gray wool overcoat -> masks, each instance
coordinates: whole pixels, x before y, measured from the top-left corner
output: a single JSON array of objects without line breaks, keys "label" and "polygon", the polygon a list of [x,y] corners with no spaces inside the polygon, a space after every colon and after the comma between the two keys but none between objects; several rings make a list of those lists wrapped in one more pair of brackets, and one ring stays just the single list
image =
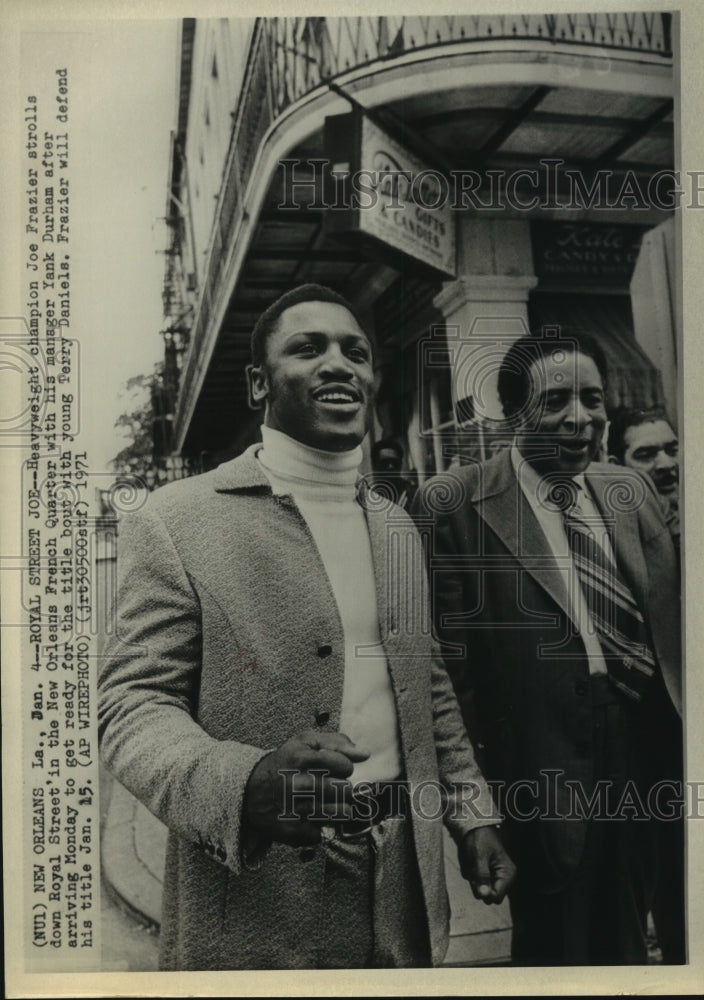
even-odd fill
[{"label": "gray wool overcoat", "polygon": [[[277,843],[268,848],[257,871],[242,861],[242,810],[245,785],[254,766],[265,754],[304,729],[338,730],[344,677],[344,642],[338,610],[322,561],[305,522],[291,497],[275,497],[255,457],[256,446],[210,473],[163,487],[120,526],[117,626],[106,647],[100,674],[100,729],[102,758],[118,779],[169,827],[163,903],[161,966],[168,969],[299,968],[303,943],[316,933],[323,889],[321,852],[304,862],[298,849]],[[449,792],[444,816],[413,815],[413,834],[429,929],[432,962],[441,963],[448,944],[448,905],[443,866],[442,821],[457,842],[474,827],[495,822],[490,793],[477,767],[450,682],[431,634],[420,539],[407,514],[370,491],[363,500],[372,546],[379,618],[395,698],[406,778],[416,790],[425,782],[440,782]]]}]

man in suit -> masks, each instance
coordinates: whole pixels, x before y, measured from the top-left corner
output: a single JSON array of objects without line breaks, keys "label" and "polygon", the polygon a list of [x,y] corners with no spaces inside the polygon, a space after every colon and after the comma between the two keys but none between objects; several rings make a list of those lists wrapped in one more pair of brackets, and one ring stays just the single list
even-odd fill
[{"label": "man in suit", "polygon": [[[458,846],[460,864],[477,897],[489,903],[501,901],[514,873],[499,839],[490,793],[476,765],[450,682],[423,619],[424,582],[419,540],[408,514],[357,487],[357,469],[374,399],[373,347],[349,304],[329,289],[311,285],[288,292],[262,315],[252,334],[251,391],[264,405],[263,442],[210,473],[164,487],[122,528],[117,628],[101,671],[100,731],[103,757],[116,776],[169,826],[161,937],[161,967],[172,969],[297,968],[431,965],[441,963],[449,941],[441,832],[443,817]],[[388,558],[398,545],[400,560]]]},{"label": "man in suit", "polygon": [[606,368],[602,353],[589,338],[544,335],[516,340],[501,363],[497,387],[504,411],[516,431],[513,446],[487,462],[454,470],[426,482],[413,513],[428,537],[436,626],[470,734],[505,816],[504,837],[519,872],[510,897],[513,921],[513,960],[519,964],[626,964],[646,962],[646,919],[653,892],[659,838],[680,807],[681,775],[679,579],[674,549],[650,480],[633,471],[595,462],[606,423],[604,400]]}]

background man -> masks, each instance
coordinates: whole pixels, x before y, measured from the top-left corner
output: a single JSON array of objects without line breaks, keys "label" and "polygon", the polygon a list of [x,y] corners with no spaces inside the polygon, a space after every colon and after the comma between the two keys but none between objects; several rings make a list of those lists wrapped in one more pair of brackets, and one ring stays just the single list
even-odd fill
[{"label": "background man", "polygon": [[675,544],[679,548],[680,534],[679,501],[679,441],[662,409],[640,410],[623,408],[614,414],[609,424],[608,439],[608,450],[611,460],[637,470],[650,476],[661,499],[663,510]]},{"label": "background man", "polygon": [[384,438],[377,441],[372,445],[371,456],[373,474],[371,481],[377,491],[388,497],[404,509],[409,507],[417,489],[416,485],[408,476],[403,474],[403,448],[394,438]]},{"label": "background man", "polygon": [[[604,404],[605,362],[596,345],[587,339],[526,337],[511,345],[500,368],[498,387],[503,410],[515,429],[514,445],[484,464],[464,467],[426,483],[414,512],[433,536],[431,566],[437,626],[470,731],[488,777],[504,782],[505,839],[519,870],[510,898],[514,925],[513,958],[519,964],[645,963],[646,916],[652,893],[658,835],[665,825],[649,814],[668,811],[668,803],[647,796],[659,780],[681,780],[679,591],[674,550],[650,481],[635,472],[595,462],[606,423]],[[681,878],[674,856],[663,878]],[[433,496],[441,497],[442,509],[433,510]],[[597,814],[589,815],[593,796]]]},{"label": "background man", "polygon": [[[170,828],[164,887],[161,965],[171,969],[290,968],[424,965],[441,962],[447,945],[448,919],[442,853],[442,810],[420,797],[423,788],[445,789],[445,821],[458,844],[460,863],[478,898],[499,903],[514,873],[495,831],[491,797],[475,763],[448,676],[421,624],[422,570],[418,536],[407,514],[364,510],[355,493],[358,464],[375,394],[371,343],[346,300],[320,286],[304,286],[283,296],[261,316],[252,334],[252,394],[265,405],[263,442],[210,473],[160,489],[121,532],[118,630],[101,673],[100,725],[103,757],[119,779]],[[386,555],[390,528],[402,534],[404,560],[393,574]],[[408,796],[392,796],[400,780],[406,782]],[[462,794],[474,798],[473,809],[460,809]],[[351,795],[365,783],[369,796]]]}]

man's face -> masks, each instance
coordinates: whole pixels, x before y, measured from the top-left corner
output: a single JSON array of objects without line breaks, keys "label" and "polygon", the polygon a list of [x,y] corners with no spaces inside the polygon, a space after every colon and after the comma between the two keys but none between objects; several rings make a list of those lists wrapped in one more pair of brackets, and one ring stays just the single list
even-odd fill
[{"label": "man's face", "polygon": [[624,464],[649,475],[660,493],[671,496],[677,494],[679,479],[678,439],[666,420],[656,420],[629,427],[624,434]]},{"label": "man's face", "polygon": [[553,352],[531,364],[529,371],[531,391],[529,400],[521,414],[517,434],[517,445],[520,451],[541,474],[556,473],[572,476],[582,473],[598,454],[606,423],[606,417],[602,379],[594,361],[588,356],[556,346]]},{"label": "man's face", "polygon": [[266,362],[252,369],[252,391],[255,399],[266,401],[265,424],[309,446],[328,451],[344,451],[356,447],[364,438],[371,418],[374,388],[371,345],[351,313],[344,306],[331,302],[309,301],[296,304],[282,312],[275,330],[266,341]]}]

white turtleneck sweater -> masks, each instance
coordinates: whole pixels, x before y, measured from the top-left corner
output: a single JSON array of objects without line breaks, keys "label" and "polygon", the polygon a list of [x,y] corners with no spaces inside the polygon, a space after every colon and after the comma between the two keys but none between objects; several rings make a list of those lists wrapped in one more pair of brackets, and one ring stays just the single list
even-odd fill
[{"label": "white turtleneck sweater", "polygon": [[386,657],[381,642],[370,539],[363,510],[355,498],[355,486],[362,453],[361,447],[340,454],[311,448],[274,429],[263,426],[263,448],[258,451],[257,457],[276,495],[292,495],[313,536],[331,585],[341,618],[345,644],[345,668],[340,728],[359,748],[369,753],[369,759],[355,765],[351,781],[393,780],[401,774],[400,744],[395,706]]}]

